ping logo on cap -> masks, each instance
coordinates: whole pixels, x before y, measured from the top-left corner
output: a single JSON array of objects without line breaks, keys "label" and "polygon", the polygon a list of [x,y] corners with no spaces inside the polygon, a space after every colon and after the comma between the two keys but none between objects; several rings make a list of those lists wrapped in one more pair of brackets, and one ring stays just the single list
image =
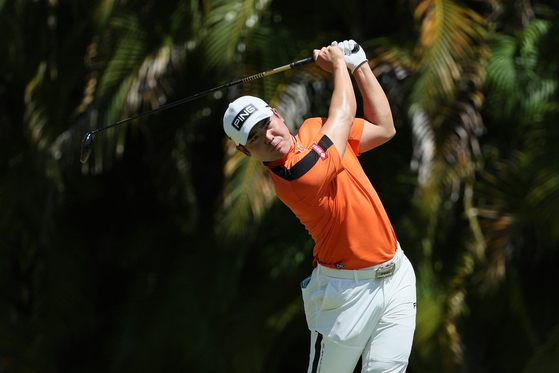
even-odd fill
[{"label": "ping logo on cap", "polygon": [[243,108],[236,116],[233,121],[232,124],[233,127],[240,131],[240,130],[244,123],[251,115],[257,111],[257,109],[253,104],[249,104]]}]

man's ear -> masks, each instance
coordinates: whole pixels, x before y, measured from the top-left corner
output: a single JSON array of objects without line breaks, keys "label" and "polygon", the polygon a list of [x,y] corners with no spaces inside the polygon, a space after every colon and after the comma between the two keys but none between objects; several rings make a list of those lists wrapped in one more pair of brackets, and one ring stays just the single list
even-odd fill
[{"label": "man's ear", "polygon": [[280,118],[283,122],[284,120],[283,116],[282,118],[281,116],[277,110],[275,109],[277,108],[273,108],[272,110],[276,116]]},{"label": "man's ear", "polygon": [[249,151],[242,145],[238,145],[237,144],[236,149],[239,151],[250,157],[251,155]]}]

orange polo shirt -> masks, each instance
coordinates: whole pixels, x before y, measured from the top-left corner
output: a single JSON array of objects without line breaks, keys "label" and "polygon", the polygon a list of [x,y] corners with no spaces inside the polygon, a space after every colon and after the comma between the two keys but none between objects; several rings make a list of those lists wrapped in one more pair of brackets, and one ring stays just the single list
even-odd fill
[{"label": "orange polo shirt", "polygon": [[319,132],[327,118],[312,118],[305,121],[295,135],[301,147],[296,146],[281,160],[265,164],[273,181],[277,195],[295,214],[314,239],[314,266],[318,263],[328,267],[342,269],[358,269],[370,267],[390,260],[395,254],[397,247],[396,235],[379,198],[358,160],[360,139],[363,131],[364,119],[356,119],[352,127],[343,161],[331,139]]}]

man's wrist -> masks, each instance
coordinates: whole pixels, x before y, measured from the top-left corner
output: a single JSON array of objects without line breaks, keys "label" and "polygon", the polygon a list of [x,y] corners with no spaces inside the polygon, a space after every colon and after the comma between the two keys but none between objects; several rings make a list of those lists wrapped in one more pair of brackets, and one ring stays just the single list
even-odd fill
[{"label": "man's wrist", "polygon": [[341,59],[342,60],[338,60],[332,63],[332,69],[331,73],[335,73],[334,72],[338,73],[349,72],[346,65],[345,60]]},{"label": "man's wrist", "polygon": [[354,68],[352,72],[354,75],[359,74],[357,73],[364,71],[362,70],[367,68],[364,66],[370,67],[368,64],[368,60],[364,60],[364,61],[360,63],[357,67]]}]

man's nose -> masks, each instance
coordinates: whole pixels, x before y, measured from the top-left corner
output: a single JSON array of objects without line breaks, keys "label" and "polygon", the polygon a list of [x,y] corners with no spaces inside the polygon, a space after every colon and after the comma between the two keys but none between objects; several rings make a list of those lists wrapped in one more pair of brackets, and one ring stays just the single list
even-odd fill
[{"label": "man's nose", "polygon": [[266,131],[266,140],[267,144],[271,143],[273,141],[274,137],[271,132],[272,131]]}]

